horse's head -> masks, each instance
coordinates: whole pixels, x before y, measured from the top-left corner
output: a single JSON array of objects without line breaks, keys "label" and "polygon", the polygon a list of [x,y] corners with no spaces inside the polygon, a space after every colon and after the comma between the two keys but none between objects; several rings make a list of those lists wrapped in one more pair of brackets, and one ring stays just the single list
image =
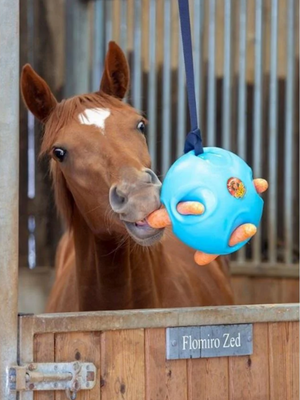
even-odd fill
[{"label": "horse's head", "polygon": [[108,230],[123,234],[126,229],[136,242],[143,245],[149,245],[160,239],[163,232],[149,227],[145,219],[149,213],[160,207],[160,193],[161,183],[151,168],[151,162],[144,134],[146,120],[139,112],[122,101],[129,84],[129,68],[123,52],[115,43],[111,42],[105,61],[105,68],[98,92],[74,97],[58,103],[44,80],[36,74],[29,65],[24,66],[21,78],[22,94],[28,109],[46,126],[42,143],[41,153],[50,155],[57,207],[68,222],[72,223],[75,207],[95,234],[101,234]]}]

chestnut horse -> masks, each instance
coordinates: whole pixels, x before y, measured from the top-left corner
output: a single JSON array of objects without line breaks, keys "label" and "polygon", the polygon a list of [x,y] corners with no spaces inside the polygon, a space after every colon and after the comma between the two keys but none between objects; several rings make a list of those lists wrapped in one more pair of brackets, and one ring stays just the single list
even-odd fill
[{"label": "chestnut horse", "polygon": [[153,171],[144,133],[147,122],[141,113],[122,101],[129,85],[129,68],[123,52],[114,42],[110,42],[99,92],[76,96],[58,103],[46,83],[28,64],[23,67],[21,82],[22,96],[28,108],[44,125],[45,130],[41,146],[41,154],[51,156],[50,166],[57,208],[67,224],[68,229],[60,241],[56,261],[56,277],[47,308],[47,312],[58,312],[196,306],[232,304],[233,298],[228,276],[226,260],[221,258],[204,267],[197,266],[193,259],[194,250],[188,248],[174,237],[171,231],[151,228],[145,219],[149,214],[160,207],[160,196],[161,182]]}]

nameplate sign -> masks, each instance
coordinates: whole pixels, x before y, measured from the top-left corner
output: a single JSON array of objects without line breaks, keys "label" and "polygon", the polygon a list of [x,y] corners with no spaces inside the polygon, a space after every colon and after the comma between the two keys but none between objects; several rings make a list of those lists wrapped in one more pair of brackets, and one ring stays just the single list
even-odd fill
[{"label": "nameplate sign", "polygon": [[224,325],[202,326],[167,328],[166,335],[166,358],[169,360],[198,358],[204,358],[230,356],[239,356],[252,354],[253,350],[253,328],[252,324],[239,324],[237,325]]}]

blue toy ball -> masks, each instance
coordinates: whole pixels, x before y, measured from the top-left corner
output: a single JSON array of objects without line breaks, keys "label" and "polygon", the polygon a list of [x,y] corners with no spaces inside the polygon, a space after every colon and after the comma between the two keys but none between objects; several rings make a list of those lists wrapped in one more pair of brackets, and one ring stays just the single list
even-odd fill
[{"label": "blue toy ball", "polygon": [[[253,183],[252,170],[242,159],[233,153],[217,147],[206,147],[201,155],[195,156],[195,152],[191,151],[181,157],[171,166],[163,182],[161,200],[166,208],[171,220],[174,234],[187,245],[197,250],[210,254],[226,255],[236,251],[242,247],[249,239],[234,246],[229,246],[229,240],[234,230],[239,226],[246,223],[251,223],[257,227],[261,219],[263,208],[263,200],[258,194]],[[201,215],[193,215],[185,216],[178,213],[176,208],[178,203],[184,201],[200,201],[205,207],[205,212]]]}]

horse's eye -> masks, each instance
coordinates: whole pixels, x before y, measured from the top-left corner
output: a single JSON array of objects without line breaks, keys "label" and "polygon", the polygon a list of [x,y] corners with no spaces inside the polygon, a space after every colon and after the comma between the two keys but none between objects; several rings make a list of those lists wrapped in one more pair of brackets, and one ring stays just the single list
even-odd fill
[{"label": "horse's eye", "polygon": [[145,132],[145,125],[144,121],[140,121],[137,126],[137,128],[140,132],[144,134]]},{"label": "horse's eye", "polygon": [[54,156],[59,162],[63,162],[66,154],[66,150],[62,149],[63,148],[54,147],[52,152]]}]

